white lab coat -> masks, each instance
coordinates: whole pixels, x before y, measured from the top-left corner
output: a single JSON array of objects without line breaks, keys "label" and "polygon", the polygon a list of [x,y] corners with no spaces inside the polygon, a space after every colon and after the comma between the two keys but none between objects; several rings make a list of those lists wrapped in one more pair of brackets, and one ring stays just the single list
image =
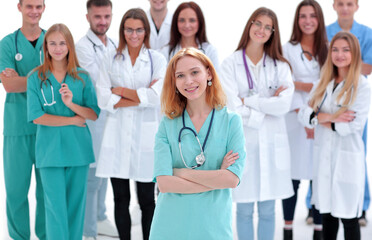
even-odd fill
[{"label": "white lab coat", "polygon": [[170,39],[170,33],[173,14],[169,12],[169,9],[158,33],[156,29],[155,24],[151,16],[150,11],[149,9],[146,14],[149,21],[151,31],[150,38],[150,45],[151,49],[158,50],[159,50],[164,46],[168,44]]},{"label": "white lab coat", "polygon": [[[292,179],[300,180],[303,179],[312,179],[312,173],[313,165],[312,161],[313,157],[312,155],[313,151],[313,139],[308,139],[303,125],[298,120],[296,110],[307,104],[309,93],[295,90],[293,97],[290,112],[286,114],[286,123],[290,147],[291,153],[291,175]],[[290,62],[293,72],[293,80],[298,82],[309,83],[314,83],[320,79],[320,69],[319,64],[313,57],[310,62],[302,52],[301,44],[294,45],[289,42],[283,46],[283,53],[285,58]]]},{"label": "white lab coat", "polygon": [[[75,45],[77,57],[82,68],[83,68],[90,74],[94,87],[96,88],[99,76],[99,69],[105,54],[110,51],[115,51],[117,44],[112,40],[107,39],[107,46],[105,46],[99,38],[89,29],[86,35],[79,40]],[[104,125],[105,124],[107,112],[103,110],[101,110],[99,117],[96,121],[86,120],[87,124],[91,133],[94,153],[96,161],[95,163],[90,164],[90,167],[96,167],[102,141]]]},{"label": "white lab coat", "polygon": [[[334,217],[347,219],[361,216],[363,208],[365,176],[365,162],[364,145],[362,139],[362,135],[368,114],[370,102],[370,89],[369,82],[365,78],[361,76],[359,81],[356,100],[348,109],[356,112],[356,117],[351,123],[335,123],[336,132],[319,124],[315,128],[314,151],[313,155],[314,159],[313,193],[312,200],[321,213],[331,213]],[[328,85],[326,90],[327,96],[321,108],[321,112],[334,114],[339,108],[336,99],[340,91],[343,86],[343,82],[338,85],[333,93],[334,81],[332,80]],[[308,106],[304,106],[300,111],[298,115],[299,119],[305,126],[310,127],[310,117],[314,110]]]},{"label": "white lab coat", "polygon": [[[162,55],[154,50],[149,50],[143,46],[133,67],[126,47],[122,52],[124,59],[121,54],[115,57],[116,51],[109,52],[106,56],[100,71],[100,78],[97,85],[97,93],[98,103],[101,108],[107,110],[108,114],[105,126],[100,155],[96,175],[100,177],[112,177],[126,179],[131,179],[142,182],[148,182],[152,181],[153,173],[153,163],[154,159],[153,152],[155,136],[159,121],[160,94],[161,94],[166,65],[166,61]],[[128,107],[115,109],[114,106],[119,101],[121,97],[111,93],[111,87],[119,87],[117,86],[133,89],[137,89],[137,93],[141,103],[137,106],[133,107]],[[151,53],[153,65],[153,73],[151,77],[151,61],[148,52]],[[155,79],[159,80],[149,89],[150,82]]]},{"label": "white lab coat", "polygon": [[[290,68],[287,63],[277,61],[278,78],[275,78],[275,69],[273,60],[268,56],[266,58],[266,67],[267,83],[266,85],[265,70],[263,66],[263,58],[256,66],[246,57],[253,80],[254,88],[258,93],[252,96],[248,96],[248,84],[242,56],[242,50],[238,50],[221,63],[222,82],[228,98],[228,107],[232,110],[238,112],[242,117],[246,140],[246,149],[247,153],[245,170],[239,186],[233,190],[233,200],[236,202],[250,202],[289,198],[293,194],[293,190],[290,173],[290,152],[284,116],[289,110],[294,89]],[[287,86],[286,90],[282,91],[278,97],[273,97],[275,90],[269,89],[267,85],[276,86]],[[240,99],[244,97],[244,105]]]},{"label": "white lab coat", "polygon": [[[218,56],[218,52],[216,48],[212,45],[207,42],[205,42],[201,44],[198,43],[198,49],[202,51],[212,62],[217,72],[219,73],[220,64]],[[172,57],[179,51],[182,49],[179,43],[171,53],[169,53],[169,45],[164,46],[160,51],[164,56],[167,60],[168,63]]]}]

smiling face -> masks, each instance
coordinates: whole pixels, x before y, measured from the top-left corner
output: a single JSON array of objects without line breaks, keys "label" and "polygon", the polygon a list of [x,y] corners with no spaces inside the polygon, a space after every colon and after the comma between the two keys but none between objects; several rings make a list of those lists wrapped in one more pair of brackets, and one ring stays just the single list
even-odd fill
[{"label": "smiling face", "polygon": [[349,68],[352,58],[350,47],[348,43],[345,39],[339,39],[334,42],[334,43],[331,49],[331,54],[332,62],[338,69],[345,68]]},{"label": "smiling face", "polygon": [[339,21],[340,20],[353,20],[355,12],[357,11],[359,7],[357,1],[358,0],[334,0],[333,8],[337,13]]},{"label": "smiling face", "polygon": [[196,12],[193,9],[189,8],[185,8],[179,13],[177,24],[178,30],[182,36],[187,38],[194,37],[198,31],[199,27],[199,23]]},{"label": "smiling face", "polygon": [[144,41],[145,35],[144,25],[142,21],[138,19],[129,18],[125,21],[124,26],[124,36],[128,47],[131,48],[140,48],[142,45]]},{"label": "smiling face", "polygon": [[302,33],[305,35],[313,35],[316,31],[318,27],[319,24],[318,21],[315,11],[314,7],[310,6],[302,6],[299,12],[298,24]]},{"label": "smiling face", "polygon": [[269,40],[273,30],[273,26],[272,19],[266,15],[259,15],[253,22],[250,28],[249,33],[250,41],[251,41],[255,43],[263,44],[267,42]]},{"label": "smiling face", "polygon": [[112,17],[112,11],[111,6],[102,6],[98,7],[93,5],[88,9],[88,12],[86,16],[88,21],[90,25],[91,30],[98,36],[102,36],[105,35],[109,28],[111,23]]},{"label": "smiling face", "polygon": [[66,41],[63,35],[59,32],[52,32],[48,37],[46,41],[47,43],[47,49],[48,53],[51,57],[53,62],[57,61],[57,62],[66,60],[66,57],[69,52],[68,46]]},{"label": "smiling face", "polygon": [[207,84],[207,80],[212,78],[209,70],[197,59],[193,57],[189,56],[185,56],[178,60],[175,71],[176,87],[180,94],[181,94],[189,101],[201,101],[199,100],[205,101]]},{"label": "smiling face", "polygon": [[38,24],[45,9],[44,0],[24,0],[20,3],[18,3],[18,9],[22,14],[23,23],[34,25],[34,24]]}]

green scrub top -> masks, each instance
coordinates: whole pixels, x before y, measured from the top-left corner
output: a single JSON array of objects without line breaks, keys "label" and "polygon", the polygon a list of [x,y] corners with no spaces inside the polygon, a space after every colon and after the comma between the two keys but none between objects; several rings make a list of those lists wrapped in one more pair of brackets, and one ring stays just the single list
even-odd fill
[{"label": "green scrub top", "polygon": [[[26,76],[34,68],[41,64],[40,60],[42,60],[42,46],[44,38],[44,32],[43,30],[37,42],[35,47],[29,42],[20,30],[18,30],[13,33],[8,35],[1,40],[0,45],[0,71],[2,71],[6,68],[12,68],[22,77]],[[27,121],[27,104],[26,102],[27,98],[26,91],[22,93],[7,93],[4,108],[4,136],[21,136],[35,134],[36,132],[36,125]],[[18,48],[18,52],[24,56],[21,61],[15,60],[16,51],[15,38],[17,31],[18,31],[17,42]]]},{"label": "green scrub top", "polygon": [[[36,142],[36,168],[51,167],[66,167],[87,165],[94,162],[94,158],[91,135],[88,126],[84,127],[80,127],[72,125],[66,126],[56,127],[41,125],[37,125]],[[52,73],[48,74],[50,82],[42,83],[38,76],[38,72],[32,72],[28,78],[27,93],[27,102],[28,120],[31,122],[45,114],[49,114],[54,115],[70,117],[77,115],[63,103],[59,92],[61,85],[55,78]],[[83,80],[74,79],[69,75],[66,76],[65,81],[73,95],[72,101],[76,104],[93,109],[98,116],[100,111],[97,102],[95,90],[91,80],[87,72],[80,68],[78,68],[79,75]],[[50,83],[53,87],[55,104],[51,106],[45,106],[45,101],[41,91],[42,86],[47,103],[51,103],[53,98]]]},{"label": "green scrub top", "polygon": [[[202,193],[190,194],[160,193],[157,202],[151,228],[150,240],[187,240],[191,239],[216,240],[224,240],[233,239],[232,224],[232,202],[231,189],[222,189],[220,190],[214,190]],[[196,170],[219,170],[224,157],[228,151],[232,150],[239,153],[240,158],[232,165],[228,169],[241,179],[246,158],[244,134],[241,117],[225,108],[216,111],[210,133],[204,151],[206,159],[205,163]],[[173,174],[173,168],[185,168],[181,158],[178,143],[179,130],[183,127],[181,116],[172,120],[168,118],[164,117],[160,125],[156,136],[155,145],[154,182],[157,176]],[[192,166],[196,165],[195,158],[201,151],[199,146],[192,132],[188,130],[183,130],[181,142],[184,159],[188,166]],[[199,132],[198,137],[203,146],[211,118],[211,112]],[[196,131],[186,110],[185,111],[185,125]]]}]

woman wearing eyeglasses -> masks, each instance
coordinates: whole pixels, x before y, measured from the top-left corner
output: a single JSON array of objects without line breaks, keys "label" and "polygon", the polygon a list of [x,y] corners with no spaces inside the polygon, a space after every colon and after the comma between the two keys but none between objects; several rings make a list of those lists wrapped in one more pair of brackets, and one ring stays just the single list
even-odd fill
[{"label": "woman wearing eyeglasses", "polygon": [[173,15],[170,36],[170,40],[169,44],[161,49],[161,53],[165,56],[168,62],[177,52],[183,48],[192,47],[198,49],[211,59],[212,63],[218,71],[219,66],[219,62],[217,50],[214,46],[210,45],[207,39],[205,21],[203,13],[199,5],[192,1],[182,3],[178,6]]},{"label": "woman wearing eyeglasses", "polygon": [[[288,135],[291,148],[291,174],[293,187],[295,195],[287,199],[283,199],[284,231],[284,240],[291,240],[293,237],[292,226],[297,199],[297,193],[301,179],[312,179],[313,175],[313,161],[312,154],[313,148],[314,130],[303,126],[297,119],[297,113],[300,107],[307,104],[308,96],[314,82],[319,80],[320,76],[320,69],[326,60],[328,48],[328,44],[322,10],[319,4],[313,0],[303,0],[298,6],[296,10],[292,34],[290,41],[283,46],[284,55],[291,64],[293,71],[295,90],[292,102],[291,111],[286,115],[286,119]],[[314,221],[314,239],[321,239],[321,232],[322,228],[321,221],[321,217],[318,210],[313,207],[312,214]]]},{"label": "woman wearing eyeglasses", "polygon": [[76,55],[72,36],[68,28],[62,24],[55,24],[46,32],[43,45],[43,49],[45,62],[30,74],[27,81],[27,108],[28,120],[37,124],[36,145],[35,151],[36,155],[36,167],[39,169],[44,191],[46,226],[46,233],[47,239],[82,239],[83,231],[87,179],[90,163],[94,162],[94,156],[91,136],[85,120],[96,120],[100,111],[97,105],[95,90],[88,73],[80,68]]},{"label": "woman wearing eyeglasses", "polygon": [[275,199],[289,198],[293,193],[290,175],[290,152],[284,116],[289,110],[294,89],[289,63],[282,55],[282,51],[277,18],[274,12],[266,8],[259,8],[250,16],[236,51],[221,64],[222,79],[228,98],[228,107],[242,115],[246,141],[247,156],[246,161],[246,170],[243,175],[240,185],[233,191],[233,199],[237,204],[237,230],[239,239],[254,239],[253,216],[254,202],[258,207],[258,239],[273,239],[275,227]]},{"label": "woman wearing eyeglasses", "polygon": [[142,231],[144,240],[148,238],[155,205],[154,198],[154,185],[152,181],[153,169],[153,152],[155,136],[159,121],[160,94],[165,73],[166,61],[160,53],[150,49],[149,43],[150,33],[150,27],[145,12],[141,9],[129,9],[122,18],[120,26],[119,46],[116,50],[108,53],[103,61],[97,86],[98,104],[102,109],[109,111],[105,125],[99,159],[97,167],[97,176],[104,177],[110,177],[113,188],[115,207],[115,221],[121,239],[130,239],[131,231],[131,220],[129,210],[130,196],[129,179],[136,181],[136,191],[142,215]]}]

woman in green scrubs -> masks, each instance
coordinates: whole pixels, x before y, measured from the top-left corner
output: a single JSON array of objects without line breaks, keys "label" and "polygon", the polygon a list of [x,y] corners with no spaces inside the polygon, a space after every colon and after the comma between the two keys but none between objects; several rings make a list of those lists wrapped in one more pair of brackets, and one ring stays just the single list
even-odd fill
[{"label": "woman in green scrubs", "polygon": [[46,214],[46,231],[48,239],[75,240],[81,240],[83,231],[87,176],[90,163],[94,162],[94,158],[91,137],[89,130],[85,123],[86,119],[96,120],[99,112],[94,88],[87,72],[80,68],[76,57],[72,35],[66,26],[62,24],[55,24],[46,33],[43,46],[45,60],[44,64],[34,70],[28,77],[27,92],[27,100],[28,120],[37,124],[36,143],[36,167],[39,169],[44,189],[44,194]]},{"label": "woman in green scrubs", "polygon": [[238,184],[243,171],[246,153],[244,147],[245,141],[241,118],[236,114],[228,111],[225,106],[225,96],[215,70],[209,58],[200,51],[193,48],[186,48],[177,53],[170,61],[165,78],[161,99],[163,111],[166,115],[161,122],[155,141],[154,179],[157,183],[160,191],[152,223],[150,236],[150,240],[185,240],[189,239],[222,240],[233,239],[232,226],[232,207],[231,188],[235,188]]}]

